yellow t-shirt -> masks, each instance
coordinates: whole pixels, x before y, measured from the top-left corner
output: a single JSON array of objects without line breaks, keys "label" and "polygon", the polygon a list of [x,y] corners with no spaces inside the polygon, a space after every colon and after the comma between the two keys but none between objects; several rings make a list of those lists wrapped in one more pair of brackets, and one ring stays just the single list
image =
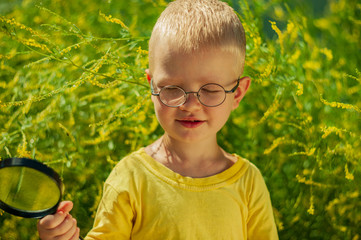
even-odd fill
[{"label": "yellow t-shirt", "polygon": [[106,181],[104,187],[103,196],[98,208],[93,228],[87,235],[86,240],[96,239],[113,240],[131,239],[138,240],[212,240],[255,239],[259,240],[278,239],[270,198],[266,185],[258,169],[248,161],[238,156],[238,161],[228,169],[216,175],[203,178],[194,178],[181,176],[156,161],[150,156],[142,148],[126,157],[118,163]]}]

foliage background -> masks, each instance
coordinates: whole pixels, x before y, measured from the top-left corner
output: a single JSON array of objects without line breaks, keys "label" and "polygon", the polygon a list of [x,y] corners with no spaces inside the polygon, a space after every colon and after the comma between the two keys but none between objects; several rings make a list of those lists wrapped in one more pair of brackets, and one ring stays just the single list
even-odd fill
[{"label": "foliage background", "polygon": [[[247,57],[245,73],[253,78],[252,87],[240,107],[235,111],[219,136],[219,142],[228,152],[235,152],[249,159],[257,165],[263,174],[271,194],[280,239],[361,239],[361,204],[360,181],[361,137],[361,75],[360,71],[361,27],[361,5],[357,0],[289,1],[234,1],[228,1],[239,13],[247,34]],[[117,161],[130,152],[150,143],[162,134],[154,115],[144,71],[147,67],[147,44],[153,24],[167,3],[162,0],[99,1],[23,0],[11,0],[0,3],[0,156],[4,158],[18,156],[32,157],[44,162],[60,173],[66,186],[64,199],[74,200],[73,215],[77,218],[83,237],[91,227],[94,214],[102,192],[102,184]],[[38,239],[36,232],[36,220],[19,218],[0,212],[0,239]]]}]

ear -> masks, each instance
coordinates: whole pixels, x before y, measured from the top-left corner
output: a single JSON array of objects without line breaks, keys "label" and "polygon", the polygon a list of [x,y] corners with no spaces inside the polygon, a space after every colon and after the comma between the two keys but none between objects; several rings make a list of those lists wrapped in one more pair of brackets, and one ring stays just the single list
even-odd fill
[{"label": "ear", "polygon": [[241,77],[239,85],[235,92],[233,103],[232,110],[236,109],[239,105],[239,104],[245,95],[247,91],[248,90],[251,83],[251,78],[247,76],[242,78]]},{"label": "ear", "polygon": [[149,69],[146,69],[145,71],[147,78],[149,84],[151,80],[151,77]]},{"label": "ear", "polygon": [[[146,69],[145,71],[148,82],[150,84],[152,78],[150,73],[149,69]],[[151,96],[151,99],[154,104],[154,98],[155,97]]]}]

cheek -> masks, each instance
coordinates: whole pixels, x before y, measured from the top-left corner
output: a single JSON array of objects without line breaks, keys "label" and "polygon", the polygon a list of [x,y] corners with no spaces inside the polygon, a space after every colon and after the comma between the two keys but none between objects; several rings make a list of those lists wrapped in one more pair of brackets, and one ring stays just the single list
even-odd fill
[{"label": "cheek", "polygon": [[155,98],[152,98],[152,102],[153,100],[155,114],[161,126],[162,126],[169,121],[168,119],[171,114],[170,110],[173,110],[171,109],[160,102],[159,99]]},{"label": "cheek", "polygon": [[217,111],[212,111],[212,119],[216,120],[213,123],[218,130],[220,130],[224,125],[227,121],[229,117],[231,111],[231,107],[230,109],[228,105],[227,107],[226,105],[221,108],[216,110]]},{"label": "cheek", "polygon": [[151,100],[153,103],[154,105],[156,102],[158,97],[151,95]]},{"label": "cheek", "polygon": [[164,110],[164,105],[162,104],[157,96],[152,96],[151,99],[153,103],[155,114],[157,115],[160,113],[158,112],[163,112]]}]

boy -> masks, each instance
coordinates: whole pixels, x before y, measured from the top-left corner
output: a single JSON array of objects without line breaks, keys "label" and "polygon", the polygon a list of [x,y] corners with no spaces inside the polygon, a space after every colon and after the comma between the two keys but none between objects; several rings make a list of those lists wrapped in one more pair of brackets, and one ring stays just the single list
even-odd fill
[{"label": "boy", "polygon": [[[263,179],[257,168],[248,161],[234,154],[229,154],[217,145],[216,135],[226,122],[232,110],[238,107],[250,84],[250,77],[240,78],[243,71],[245,55],[245,34],[241,23],[231,8],[224,3],[216,0],[179,0],[169,4],[156,23],[149,44],[149,67],[146,71],[150,85],[156,115],[160,124],[164,130],[164,135],[152,144],[133,153],[121,160],[113,170],[105,184],[103,196],[98,209],[93,228],[88,234],[86,239],[226,239],[278,239],[269,194]],[[48,216],[39,221],[38,226],[39,235],[43,239],[78,239],[79,233],[76,222],[69,213],[72,207],[72,202],[62,202],[56,214]]]}]

